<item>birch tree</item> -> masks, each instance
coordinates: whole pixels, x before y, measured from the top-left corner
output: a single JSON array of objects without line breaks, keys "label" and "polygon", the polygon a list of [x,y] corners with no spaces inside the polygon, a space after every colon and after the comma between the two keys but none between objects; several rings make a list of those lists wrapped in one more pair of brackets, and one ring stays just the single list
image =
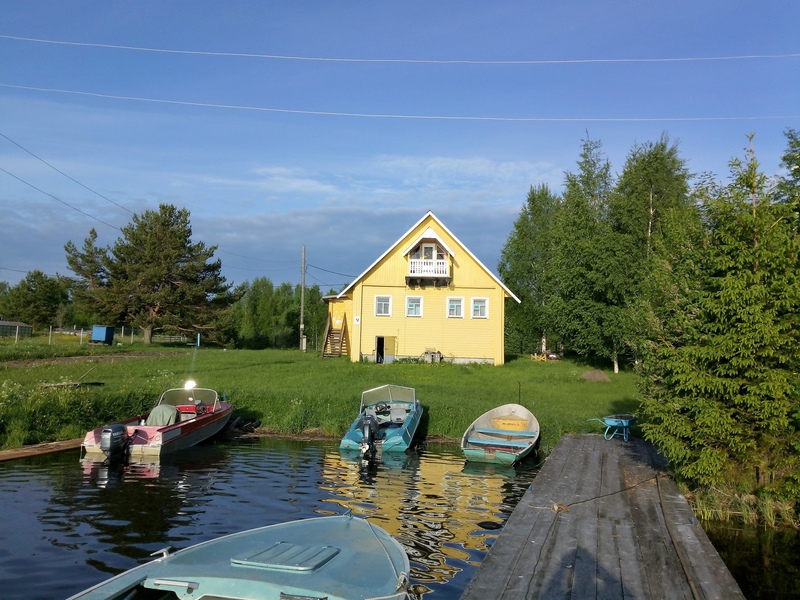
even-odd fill
[{"label": "birch tree", "polygon": [[502,251],[498,271],[501,278],[520,299],[522,303],[508,302],[506,308],[506,345],[511,351],[525,353],[547,353],[547,335],[550,328],[550,316],[548,310],[548,300],[553,294],[550,270],[555,241],[553,235],[554,221],[559,199],[544,183],[530,188],[526,202]]},{"label": "birch tree", "polygon": [[613,184],[610,164],[601,150],[602,146],[600,142],[585,139],[576,173],[567,173],[563,201],[557,213],[554,231],[558,241],[550,264],[554,292],[550,304],[553,325],[571,351],[586,357],[602,357],[610,360],[618,371],[618,354],[622,341],[622,318],[615,282],[624,276],[624,265],[615,264],[615,254],[610,246],[610,232],[608,220],[609,197]]}]

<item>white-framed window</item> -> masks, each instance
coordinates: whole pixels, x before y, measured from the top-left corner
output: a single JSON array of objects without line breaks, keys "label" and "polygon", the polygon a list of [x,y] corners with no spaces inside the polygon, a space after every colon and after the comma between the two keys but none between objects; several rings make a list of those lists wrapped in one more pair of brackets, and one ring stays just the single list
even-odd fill
[{"label": "white-framed window", "polygon": [[422,317],[423,300],[422,297],[416,296],[410,296],[406,298],[406,317]]},{"label": "white-framed window", "polygon": [[444,249],[437,244],[431,243],[422,243],[411,252],[411,259],[435,260],[444,260],[446,255]]},{"label": "white-framed window", "polygon": [[472,298],[472,318],[481,318],[483,319],[488,318],[488,298]]},{"label": "white-framed window", "polygon": [[448,297],[447,302],[447,318],[463,318],[463,297]]},{"label": "white-framed window", "polygon": [[375,316],[391,316],[391,309],[392,307],[391,296],[385,295],[375,295]]}]

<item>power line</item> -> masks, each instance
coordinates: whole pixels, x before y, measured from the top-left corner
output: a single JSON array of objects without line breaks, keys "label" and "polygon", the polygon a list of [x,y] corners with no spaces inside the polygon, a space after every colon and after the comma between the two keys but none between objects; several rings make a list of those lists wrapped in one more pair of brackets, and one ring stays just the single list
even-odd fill
[{"label": "power line", "polygon": [[0,171],[3,172],[35,190],[40,192],[46,195],[72,209],[88,217],[112,228],[121,232],[121,229],[87,213],[80,209],[62,200],[54,195],[39,188],[27,181],[11,173],[0,166]]},{"label": "power line", "polygon": [[142,52],[223,57],[254,58],[276,60],[318,62],[371,63],[430,64],[453,65],[544,65],[614,63],[656,63],[679,62],[723,61],[783,59],[800,57],[800,53],[794,53],[767,55],[743,55],[700,57],[610,58],[596,59],[550,59],[504,60],[441,59],[365,58],[339,57],[321,57],[273,54],[184,50],[83,42],[76,42],[6,35],[0,35],[0,38],[19,41],[59,45],[111,49]]},{"label": "power line", "polygon": [[7,136],[0,131],[0,137],[4,138],[19,148],[57,172],[87,190],[120,208],[132,214],[134,213],[124,206],[121,205],[80,182],[57,168]]},{"label": "power line", "polygon": [[[135,214],[125,207],[120,205],[92,189],[69,175],[58,169],[49,163],[4,134],[0,131],[0,137],[4,138],[46,165],[82,187],[132,214]],[[41,189],[4,169],[0,168],[4,172],[22,183],[54,199],[68,207],[82,214],[121,232],[121,229],[87,213],[80,209]],[[225,251],[218,248],[218,252],[240,257],[261,262],[272,263],[288,264],[293,261],[284,260],[279,261],[260,259],[230,252]],[[251,269],[229,266],[225,268],[249,271],[260,271],[257,269]]]},{"label": "power line", "polygon": [[29,273],[29,271],[27,271],[19,269],[9,268],[0,266],[0,270],[4,270],[9,271],[20,273]]},{"label": "power line", "polygon": [[330,274],[338,275],[350,278],[355,278],[355,276],[341,273],[328,270],[307,263],[306,267],[311,267]]},{"label": "power line", "polygon": [[331,288],[342,289],[351,282],[339,283],[335,283],[323,282],[321,281],[310,273],[307,273],[308,277],[309,277],[315,281],[315,285],[320,286],[325,286]]},{"label": "power line", "polygon": [[[88,217],[115,229],[121,232],[121,229],[87,213],[84,211],[62,200],[56,196],[47,192],[3,168],[0,167],[0,171],[3,172],[35,190],[42,193],[76,211]],[[261,262],[287,264],[293,261],[286,260],[280,261],[265,260],[225,251],[218,248],[218,252],[240,257]],[[229,269],[252,272],[262,272],[262,269],[245,268],[227,265],[224,268]],[[91,191],[92,190],[70,176],[60,171],[45,161],[41,160],[46,164],[74,182]],[[1,136],[19,147],[38,159],[35,155],[0,132]],[[4,269],[7,270],[21,272],[25,271],[10,269]]]},{"label": "power line", "polygon": [[782,120],[799,119],[800,115],[708,117],[516,117],[474,116],[415,115],[380,113],[356,113],[333,111],[319,111],[262,107],[158,99],[132,96],[125,96],[70,90],[0,83],[0,87],[23,90],[86,96],[99,98],[184,106],[292,114],[326,116],[386,119],[467,121],[500,122],[720,122],[766,120]]}]

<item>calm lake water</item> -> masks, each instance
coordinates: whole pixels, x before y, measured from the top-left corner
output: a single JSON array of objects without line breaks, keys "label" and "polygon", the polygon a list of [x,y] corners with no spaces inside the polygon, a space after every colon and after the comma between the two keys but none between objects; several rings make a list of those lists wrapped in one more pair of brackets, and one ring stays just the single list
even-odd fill
[{"label": "calm lake water", "polygon": [[78,451],[0,463],[0,598],[51,599],[66,597],[108,577],[148,560],[150,554],[169,545],[178,549],[229,533],[290,520],[351,511],[383,527],[405,547],[411,561],[413,590],[418,598],[458,599],[503,525],[536,474],[535,460],[515,468],[467,467],[457,446],[435,446],[363,469],[360,462],[341,456],[336,442],[298,442],[265,438],[194,448],[156,466],[136,466],[110,471],[99,463],[81,463]]},{"label": "calm lake water", "polygon": [[[66,597],[108,577],[148,560],[150,554],[169,545],[177,549],[241,530],[302,518],[353,511],[386,529],[405,547],[411,562],[411,580],[416,598],[428,600],[458,600],[511,512],[534,478],[538,467],[534,458],[514,468],[466,465],[457,446],[432,444],[414,453],[366,467],[338,453],[338,442],[305,442],[263,438],[194,448],[157,465],[109,469],[98,463],[82,463],[76,451],[0,463],[0,596],[4,599],[57,599]],[[797,536],[738,530],[725,525],[709,532],[748,598],[798,598],[797,564],[800,553]]]}]

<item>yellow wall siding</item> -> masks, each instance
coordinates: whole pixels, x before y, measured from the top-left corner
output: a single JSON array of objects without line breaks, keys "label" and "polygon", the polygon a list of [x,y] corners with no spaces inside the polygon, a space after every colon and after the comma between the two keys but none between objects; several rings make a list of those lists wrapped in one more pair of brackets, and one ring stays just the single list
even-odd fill
[{"label": "yellow wall siding", "polygon": [[[446,358],[454,359],[459,358],[496,361],[503,358],[502,332],[503,306],[503,295],[496,290],[478,289],[416,289],[394,286],[361,286],[360,291],[363,295],[363,307],[360,332],[361,340],[361,354],[372,355],[375,351],[375,339],[379,336],[397,338],[396,356],[420,357],[427,350],[437,350]],[[375,296],[389,296],[392,300],[392,316],[375,317]],[[479,319],[471,317],[471,302],[473,298],[486,298],[488,302],[488,319]],[[422,317],[406,317],[406,301],[409,296],[422,297]],[[449,318],[447,314],[449,297],[463,297],[463,318]]]},{"label": "yellow wall siding", "polygon": [[[478,360],[504,364],[504,301],[506,294],[501,285],[450,235],[430,216],[395,244],[386,255],[358,280],[348,292],[346,307],[352,361],[358,361],[363,356],[375,356],[377,336],[396,339],[396,347],[387,351],[401,357],[421,357],[426,350],[437,350],[448,360]],[[432,228],[443,242],[453,251],[454,255],[449,257],[451,282],[446,286],[435,287],[431,285],[408,287],[405,281],[409,271],[408,255],[403,254],[428,228]],[[389,317],[375,316],[375,298],[379,295],[391,296],[393,313]],[[422,317],[406,317],[406,300],[410,295],[423,298]],[[475,319],[471,317],[473,298],[488,298],[488,319]],[[449,297],[462,297],[463,318],[448,318],[447,311]],[[333,310],[334,302],[328,310]]]}]

